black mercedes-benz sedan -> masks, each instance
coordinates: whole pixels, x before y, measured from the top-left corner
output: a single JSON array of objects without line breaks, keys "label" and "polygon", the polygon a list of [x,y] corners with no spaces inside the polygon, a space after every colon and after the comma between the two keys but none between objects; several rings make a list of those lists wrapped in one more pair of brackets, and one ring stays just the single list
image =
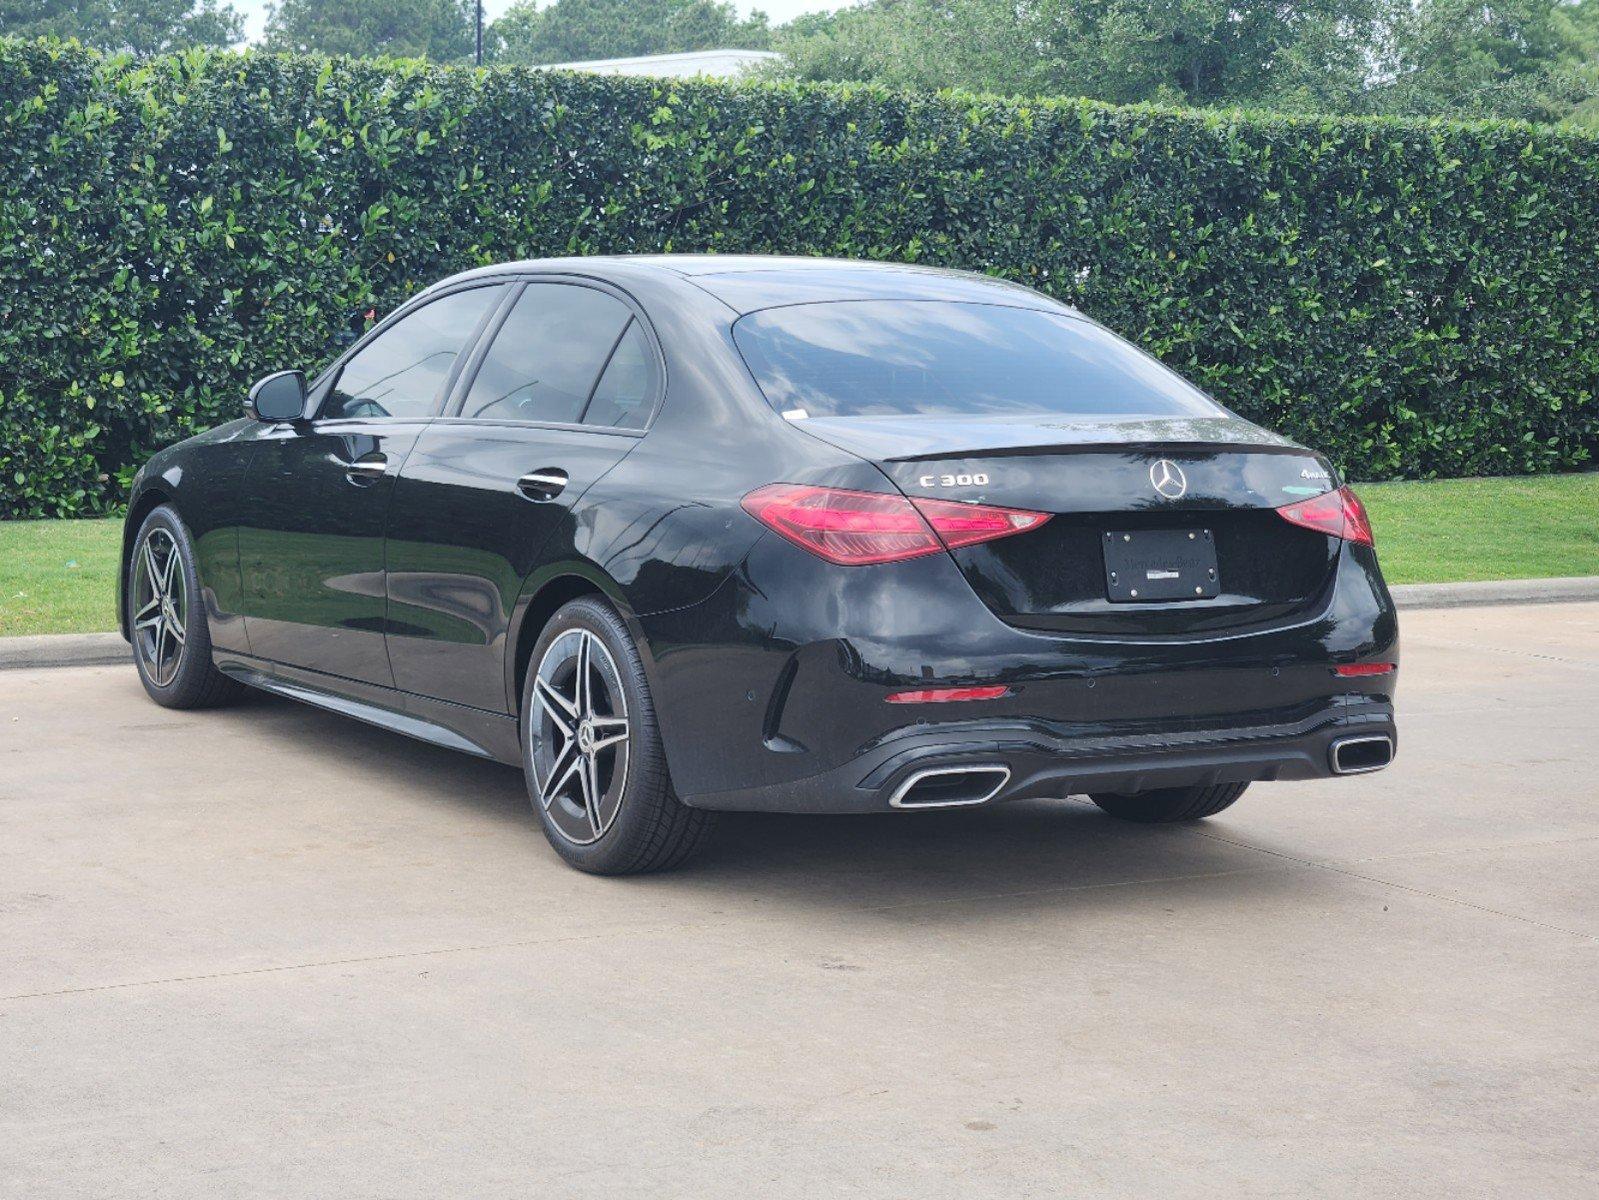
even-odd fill
[{"label": "black mercedes-benz sedan", "polygon": [[219,704],[257,687],[524,770],[534,809],[557,852],[580,870],[618,874],[674,866],[702,842],[718,809],[843,813],[980,805],[1023,797],[1085,794],[1112,816],[1146,823],[1204,818],[1232,804],[1251,782],[1360,773],[1385,767],[1394,755],[1397,625],[1362,505],[1324,458],[1233,415],[1155,360],[1069,307],[1019,285],[952,271],[818,259],[688,256],[529,261],[477,270],[437,283],[385,318],[313,381],[290,369],[260,380],[239,419],[156,454],[135,477],[124,538],[122,624],[148,695],[171,708]]}]

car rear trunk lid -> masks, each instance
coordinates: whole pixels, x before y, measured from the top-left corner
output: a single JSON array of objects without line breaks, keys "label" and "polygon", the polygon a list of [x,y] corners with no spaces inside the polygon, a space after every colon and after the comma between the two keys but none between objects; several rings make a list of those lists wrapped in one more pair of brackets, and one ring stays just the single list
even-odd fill
[{"label": "car rear trunk lid", "polygon": [[1049,513],[1052,519],[1033,531],[952,551],[969,584],[996,615],[1015,625],[1039,630],[1122,637],[1173,636],[1278,624],[1316,608],[1330,586],[1340,540],[1288,523],[1275,509],[1330,490],[1337,484],[1325,459],[1238,418],[1113,419],[1106,422],[961,418],[832,418],[795,422],[807,432],[871,459],[909,496],[992,504]]}]

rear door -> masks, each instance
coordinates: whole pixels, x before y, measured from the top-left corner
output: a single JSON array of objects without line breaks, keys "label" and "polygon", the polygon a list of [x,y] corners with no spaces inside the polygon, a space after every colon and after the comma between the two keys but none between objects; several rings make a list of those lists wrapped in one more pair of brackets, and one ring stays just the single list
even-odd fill
[{"label": "rear door", "polygon": [[239,537],[243,605],[251,653],[260,658],[383,686],[394,684],[385,649],[384,527],[399,470],[456,376],[456,364],[503,294],[503,283],[454,291],[401,315],[376,332],[341,365],[313,420],[281,424],[266,433],[250,466],[245,492],[252,497]]},{"label": "rear door", "polygon": [[540,564],[571,556],[579,535],[572,509],[585,491],[636,446],[661,392],[660,355],[639,313],[621,293],[577,281],[538,280],[522,287],[463,372],[447,415],[429,424],[402,471],[387,531],[389,650],[397,686],[408,692],[496,712],[509,711],[507,644],[514,609],[524,582]]}]

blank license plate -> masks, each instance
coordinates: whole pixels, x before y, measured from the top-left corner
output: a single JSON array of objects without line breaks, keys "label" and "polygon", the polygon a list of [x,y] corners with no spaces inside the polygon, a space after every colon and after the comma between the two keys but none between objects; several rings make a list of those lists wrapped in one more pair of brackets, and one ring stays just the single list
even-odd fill
[{"label": "blank license plate", "polygon": [[1147,530],[1104,533],[1103,539],[1108,599],[1114,602],[1148,602],[1215,598],[1220,592],[1215,543],[1211,530]]}]

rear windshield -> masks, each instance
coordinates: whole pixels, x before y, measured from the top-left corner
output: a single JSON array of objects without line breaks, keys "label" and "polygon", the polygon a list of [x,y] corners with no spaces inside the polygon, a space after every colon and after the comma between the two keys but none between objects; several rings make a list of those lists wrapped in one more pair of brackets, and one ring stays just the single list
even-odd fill
[{"label": "rear windshield", "polygon": [[1224,412],[1193,386],[1129,344],[1089,322],[1050,312],[977,303],[896,300],[816,303],[758,311],[736,322],[734,338],[768,401],[785,414],[821,417],[915,414],[1052,414],[1059,415],[1216,416]]}]

